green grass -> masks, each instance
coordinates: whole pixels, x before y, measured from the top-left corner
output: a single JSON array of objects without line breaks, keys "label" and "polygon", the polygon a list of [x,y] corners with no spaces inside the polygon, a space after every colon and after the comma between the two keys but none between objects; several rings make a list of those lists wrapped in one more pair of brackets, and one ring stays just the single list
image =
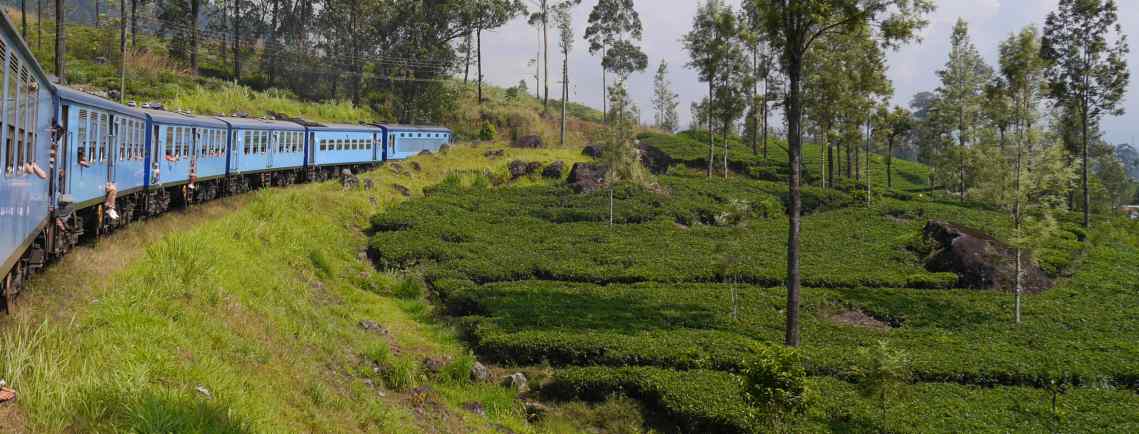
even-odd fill
[{"label": "green grass", "polygon": [[[19,409],[26,417],[26,431],[37,432],[137,431],[146,432],[331,432],[489,429],[491,423],[530,432],[517,405],[494,386],[428,379],[418,372],[423,357],[461,357],[467,354],[449,327],[423,320],[423,301],[390,298],[397,277],[381,277],[360,254],[367,246],[363,232],[370,214],[403,199],[390,185],[398,183],[418,193],[452,171],[488,167],[505,172],[505,161],[489,163],[476,148],[460,147],[443,156],[418,157],[423,170],[397,175],[387,168],[365,175],[378,181],[376,192],[346,191],[334,183],[262,191],[210,204],[135,225],[96,246],[84,248],[33,281],[16,316],[2,320],[0,375],[20,392]],[[438,392],[427,399],[441,402],[424,416],[416,413],[398,391],[427,383]],[[460,417],[459,404],[474,397],[497,409],[485,420]],[[508,155],[535,160],[580,158],[577,150],[507,151]],[[391,339],[361,329],[357,323],[365,319],[377,321],[391,332]],[[363,382],[371,377],[390,392],[383,396]],[[371,364],[380,360],[389,374],[376,377]]]}]

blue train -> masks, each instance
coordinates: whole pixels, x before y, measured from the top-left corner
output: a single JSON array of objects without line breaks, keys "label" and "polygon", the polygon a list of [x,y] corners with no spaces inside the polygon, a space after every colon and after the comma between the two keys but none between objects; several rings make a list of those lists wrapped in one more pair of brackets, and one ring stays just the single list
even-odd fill
[{"label": "blue train", "polygon": [[51,82],[7,18],[0,25],[0,51],[8,61],[0,82],[0,164],[0,310],[11,311],[14,299],[30,274],[67,253],[79,240],[102,235],[136,220],[151,217],[175,208],[260,188],[331,179],[348,169],[357,172],[391,160],[405,159],[425,151],[436,151],[454,138],[446,128],[380,124],[319,124],[305,121],[203,116],[146,108],[130,107]]}]

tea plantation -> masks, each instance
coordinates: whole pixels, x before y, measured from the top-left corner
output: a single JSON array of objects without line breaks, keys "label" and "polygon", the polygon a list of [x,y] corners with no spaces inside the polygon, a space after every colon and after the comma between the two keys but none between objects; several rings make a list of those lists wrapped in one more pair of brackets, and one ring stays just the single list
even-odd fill
[{"label": "tea plantation", "polygon": [[[580,194],[554,183],[499,188],[454,177],[429,191],[426,198],[408,202],[373,218],[372,248],[382,266],[420,271],[430,286],[441,311],[456,320],[479,357],[506,366],[553,366],[557,372],[541,392],[551,399],[603,399],[616,392],[637,398],[688,432],[768,432],[776,422],[790,431],[920,432],[939,431],[1042,431],[1135,432],[1139,426],[1139,259],[1139,223],[1119,221],[1103,222],[1087,233],[1065,222],[1063,234],[1032,256],[1059,282],[1054,289],[1026,297],[1023,324],[1013,324],[1011,293],[957,288],[956,274],[927,272],[923,264],[921,230],[929,220],[943,220],[983,230],[1007,240],[1012,228],[1007,214],[983,207],[930,200],[920,193],[925,168],[913,163],[896,161],[898,190],[875,194],[869,207],[863,195],[811,188],[804,189],[802,355],[811,393],[805,414],[777,419],[744,400],[741,372],[751,359],[782,342],[785,303],[786,186],[740,167],[779,167],[779,158],[763,164],[740,146],[730,157],[741,161],[730,179],[697,177],[701,148],[689,136],[644,135],[640,138],[684,164],[657,178],[665,194],[627,185],[616,185],[611,226],[608,191]],[[910,377],[889,400],[858,393],[858,350],[881,341],[907,355]]]}]

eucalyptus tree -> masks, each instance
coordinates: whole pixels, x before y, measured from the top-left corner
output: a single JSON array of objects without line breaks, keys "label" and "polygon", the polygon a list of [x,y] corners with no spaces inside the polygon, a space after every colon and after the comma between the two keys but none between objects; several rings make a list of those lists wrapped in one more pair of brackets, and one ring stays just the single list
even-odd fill
[{"label": "eucalyptus tree", "polygon": [[895,145],[898,140],[907,137],[914,128],[914,122],[912,114],[905,108],[896,106],[892,111],[888,110],[886,106],[880,108],[878,115],[879,123],[878,133],[885,139],[887,145],[886,162],[887,188],[892,190],[893,186],[892,182],[893,176],[892,164],[895,154]]},{"label": "eucalyptus tree", "polygon": [[788,84],[785,112],[787,120],[790,170],[789,185],[790,204],[789,208],[788,269],[787,277],[788,301],[785,345],[800,346],[799,323],[800,264],[799,259],[801,199],[800,186],[801,177],[802,77],[804,57],[815,40],[830,34],[847,33],[868,22],[875,24],[878,41],[884,46],[892,47],[917,37],[917,31],[928,23],[923,17],[934,9],[932,0],[746,0],[754,2],[770,42],[779,47]]},{"label": "eucalyptus tree", "polygon": [[[634,46],[631,41],[640,41],[643,33],[643,28],[639,15],[635,9],[633,0],[599,0],[590,13],[584,38],[589,42],[589,54],[594,55],[600,53],[602,58],[603,116],[607,116],[608,93],[607,73],[611,71],[617,63],[630,63],[622,60],[622,56],[642,57],[636,55],[640,50],[629,50]],[[619,41],[626,41],[622,49],[623,53],[619,53],[614,56],[609,53]]]},{"label": "eucalyptus tree", "polygon": [[569,77],[568,57],[573,48],[574,40],[574,36],[572,24],[572,17],[569,6],[557,8],[555,16],[559,31],[559,44],[562,54],[562,81],[561,114],[560,144],[565,145],[567,121],[567,107],[569,96]]},{"label": "eucalyptus tree", "polygon": [[478,89],[477,93],[479,104],[483,103],[483,82],[485,77],[483,73],[481,35],[484,30],[497,28],[504,25],[516,16],[525,12],[525,7],[520,0],[471,0],[464,3],[467,8],[465,12],[467,25],[474,28],[476,49]]},{"label": "eucalyptus tree", "polygon": [[993,75],[992,68],[987,65],[970,39],[968,31],[968,24],[962,19],[958,19],[950,39],[949,57],[945,67],[937,72],[941,82],[938,92],[945,109],[952,112],[956,118],[956,133],[959,145],[959,171],[958,176],[960,200],[964,202],[966,198],[966,149],[971,136],[984,99],[984,88]]},{"label": "eucalyptus tree", "polygon": [[[767,139],[768,133],[768,122],[771,104],[779,98],[777,91],[781,86],[778,75],[779,69],[777,51],[767,38],[767,34],[762,27],[764,24],[755,3],[746,0],[742,5],[738,20],[741,28],[740,36],[746,47],[750,50],[752,59],[752,78],[749,99],[748,128],[753,154],[759,154],[756,143],[759,139],[763,144],[763,157],[765,161],[768,157]],[[757,89],[762,82],[762,90]]]},{"label": "eucalyptus tree", "polygon": [[1114,0],[1060,0],[1057,10],[1049,14],[1045,22],[1041,55],[1051,63],[1045,74],[1051,87],[1051,95],[1060,104],[1074,109],[1079,122],[1082,165],[1081,173],[1083,192],[1083,225],[1090,228],[1089,148],[1090,132],[1104,115],[1118,116],[1125,112],[1121,104],[1131,77],[1126,63],[1129,47],[1118,19],[1118,6]]},{"label": "eucalyptus tree", "polygon": [[677,110],[678,104],[678,95],[673,91],[672,84],[668,78],[668,61],[662,60],[659,65],[656,73],[654,77],[654,90],[652,102],[654,109],[654,126],[659,129],[674,133],[678,127],[679,121]]},{"label": "eucalyptus tree", "polygon": [[540,0],[530,0],[530,2],[535,9],[528,18],[530,24],[540,26],[542,31],[543,47],[544,80],[544,86],[543,107],[546,108],[549,103],[549,47],[548,28],[551,21],[557,21],[559,10],[563,10],[581,3],[581,0],[564,0],[560,1]]},{"label": "eucalyptus tree", "polygon": [[736,35],[735,17],[728,6],[720,0],[708,0],[698,8],[691,30],[681,38],[686,49],[689,53],[690,59],[687,65],[697,70],[699,79],[708,83],[708,105],[709,113],[713,113],[708,120],[708,135],[709,157],[706,175],[712,176],[715,154],[714,130],[712,118],[721,119],[715,113],[717,94],[716,90],[717,80],[723,78],[722,70],[726,65],[735,65],[728,59],[740,51],[733,40]]},{"label": "eucalyptus tree", "polygon": [[[1032,157],[1033,124],[1038,116],[1038,107],[1044,86],[1045,61],[1040,56],[1040,41],[1038,29],[1030,26],[1000,43],[999,49],[1000,70],[1007,87],[1009,96],[1013,103],[1012,118],[1018,132],[1016,141],[1014,162],[1012,218],[1014,225],[1015,264],[1014,268],[1015,276],[1015,321],[1019,324],[1021,320],[1022,266],[1022,249],[1029,234],[1023,232],[1025,220],[1022,206],[1027,205],[1042,213],[1049,212],[1039,200],[1034,204],[1028,204],[1028,199],[1023,193],[1022,178],[1023,172],[1032,172],[1034,168],[1025,164],[1025,147]],[[1030,164],[1034,158],[1028,158]]]}]

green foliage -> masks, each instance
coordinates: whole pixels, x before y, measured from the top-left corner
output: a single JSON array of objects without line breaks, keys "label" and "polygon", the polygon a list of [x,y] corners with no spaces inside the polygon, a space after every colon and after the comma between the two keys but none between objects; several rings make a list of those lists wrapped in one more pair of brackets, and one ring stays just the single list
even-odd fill
[{"label": "green foliage", "polygon": [[471,371],[477,361],[473,354],[466,354],[455,358],[447,363],[440,372],[439,375],[443,380],[452,384],[469,384],[472,380],[471,375]]},{"label": "green foliage", "polygon": [[851,376],[857,382],[860,393],[864,396],[878,400],[881,410],[882,423],[885,423],[888,402],[900,388],[911,380],[911,376],[909,356],[903,351],[891,348],[885,340],[879,340],[876,344],[866,347],[862,347],[858,349],[859,364],[852,368]]},{"label": "green foliage", "polygon": [[425,291],[424,290],[423,285],[417,277],[409,275],[405,275],[400,280],[398,284],[393,291],[393,296],[404,299],[418,299],[423,297]]},{"label": "green foliage", "polygon": [[806,374],[801,357],[794,350],[777,347],[767,347],[761,355],[752,359],[741,372],[745,383],[744,392],[749,402],[760,411],[777,420],[782,420],[784,416],[794,416],[806,411],[808,404],[807,397],[809,393]]},{"label": "green foliage", "polygon": [[494,140],[497,134],[496,128],[494,124],[488,122],[483,124],[483,125],[479,132],[479,139],[483,141],[490,141]]}]

